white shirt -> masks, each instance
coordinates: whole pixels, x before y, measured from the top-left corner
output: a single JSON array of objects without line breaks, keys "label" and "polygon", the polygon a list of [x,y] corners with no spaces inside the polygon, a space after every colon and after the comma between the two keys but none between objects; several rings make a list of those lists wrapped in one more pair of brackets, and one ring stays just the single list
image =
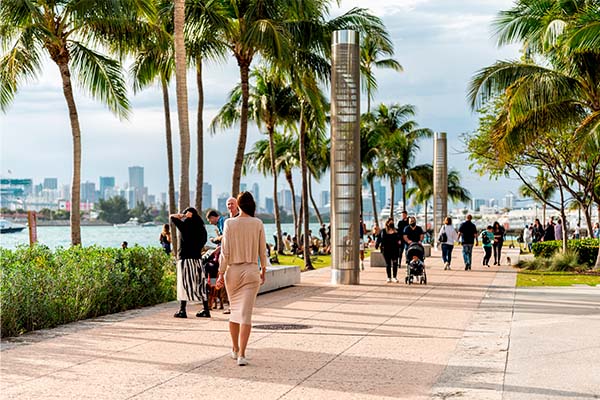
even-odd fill
[{"label": "white shirt", "polygon": [[444,224],[440,229],[440,231],[438,237],[443,232],[445,232],[447,237],[447,241],[443,243],[445,243],[450,245],[454,245],[454,243],[458,241],[458,234],[457,232],[452,225],[448,225]]}]

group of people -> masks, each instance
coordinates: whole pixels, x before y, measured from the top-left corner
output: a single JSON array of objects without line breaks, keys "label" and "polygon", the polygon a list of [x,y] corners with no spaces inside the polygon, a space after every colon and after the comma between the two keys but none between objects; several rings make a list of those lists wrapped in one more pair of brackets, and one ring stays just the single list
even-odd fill
[{"label": "group of people", "polygon": [[[331,224],[327,228],[325,224],[322,224],[319,230],[320,239],[313,235],[312,230],[308,230],[308,241],[310,248],[310,254],[315,255],[321,254],[323,255],[331,253]],[[293,236],[285,231],[282,235],[283,251],[288,254],[299,255],[303,255],[304,237],[302,234],[299,239],[295,236]],[[277,238],[274,234],[274,239],[275,247],[277,247]]]},{"label": "group of people", "polygon": [[[246,350],[251,330],[252,311],[259,288],[265,281],[266,268],[268,264],[265,231],[262,221],[255,217],[256,205],[251,192],[242,192],[238,196],[227,200],[227,206],[231,217],[227,219],[215,212],[208,211],[207,219],[211,224],[216,225],[218,236],[211,240],[220,246],[219,267],[215,285],[217,289],[226,288],[229,300],[230,310],[229,329],[232,343],[231,356],[240,366],[247,365]],[[187,301],[197,301],[202,303],[203,309],[195,315],[200,318],[211,318],[208,301],[207,276],[202,260],[202,250],[207,241],[207,233],[205,225],[196,208],[188,207],[180,213],[170,215],[170,220],[178,229],[177,266],[177,298],[181,307],[174,317],[179,318],[187,318]],[[170,232],[167,224],[161,233],[160,240],[166,252],[170,252]]]},{"label": "group of people", "polygon": [[380,232],[377,226],[373,229],[372,234],[376,237],[375,249],[381,248],[386,264],[387,283],[398,283],[397,274],[398,270],[398,266],[402,264],[402,257],[409,245],[413,243],[422,243],[425,235],[424,230],[416,224],[416,218],[408,215],[406,211],[401,212],[402,217],[396,226],[393,218],[388,218],[383,229]]},{"label": "group of people", "polygon": [[494,261],[494,265],[501,265],[501,256],[505,238],[505,228],[497,221],[487,227],[480,232],[476,226],[472,221],[472,215],[468,214],[465,221],[460,224],[458,231],[454,228],[451,217],[446,217],[442,226],[439,232],[438,240],[441,245],[444,270],[451,270],[452,253],[455,243],[462,243],[462,252],[465,270],[472,270],[472,252],[474,246],[478,246],[480,239],[485,253],[482,265],[488,267],[493,253]]},{"label": "group of people", "polygon": [[[531,253],[533,243],[555,240],[563,240],[563,225],[560,218],[555,221],[554,217],[550,217],[546,226],[543,226],[539,219],[536,218],[533,224],[527,224],[519,238],[519,242],[523,243],[525,248]],[[582,237],[580,225],[578,223],[572,231],[570,237],[573,239],[579,239]],[[592,229],[591,236],[593,238],[600,238],[600,227],[598,223],[595,223]],[[566,231],[571,231],[567,227]]]}]

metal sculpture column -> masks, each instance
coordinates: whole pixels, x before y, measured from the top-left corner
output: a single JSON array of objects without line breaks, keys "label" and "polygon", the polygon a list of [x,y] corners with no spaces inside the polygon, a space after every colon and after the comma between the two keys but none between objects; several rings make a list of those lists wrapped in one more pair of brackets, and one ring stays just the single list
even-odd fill
[{"label": "metal sculpture column", "polygon": [[334,32],[332,43],[332,81],[331,104],[331,179],[332,261],[332,284],[359,284],[359,229],[361,176],[360,153],[360,106],[359,37],[358,32],[346,30]]},{"label": "metal sculpture column", "polygon": [[447,141],[445,132],[436,133],[434,144],[434,177],[433,181],[434,189],[433,214],[434,240],[437,241],[437,235],[443,222],[443,220],[448,214],[447,201],[448,203],[448,179],[447,156]]}]

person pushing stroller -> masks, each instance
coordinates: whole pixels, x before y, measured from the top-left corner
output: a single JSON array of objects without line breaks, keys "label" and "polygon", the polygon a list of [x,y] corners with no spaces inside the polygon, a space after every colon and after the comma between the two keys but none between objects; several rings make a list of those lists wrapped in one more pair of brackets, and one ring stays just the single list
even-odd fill
[{"label": "person pushing stroller", "polygon": [[425,234],[422,228],[416,224],[416,217],[409,217],[409,224],[405,227],[403,235],[406,246],[407,275],[404,282],[408,284],[412,283],[414,278],[420,278],[420,283],[425,284],[427,283],[424,261],[424,248],[422,244]]}]

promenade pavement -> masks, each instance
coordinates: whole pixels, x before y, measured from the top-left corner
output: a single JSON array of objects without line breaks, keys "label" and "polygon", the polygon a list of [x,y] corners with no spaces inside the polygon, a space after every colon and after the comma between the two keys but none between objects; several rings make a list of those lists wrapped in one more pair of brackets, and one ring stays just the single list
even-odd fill
[{"label": "promenade pavement", "polygon": [[[2,341],[0,399],[392,399],[468,398],[477,399],[600,399],[600,288],[575,287],[515,290],[515,272],[508,266],[486,268],[481,266],[481,251],[477,248],[472,271],[463,271],[460,247],[456,247],[452,271],[444,271],[438,251],[427,259],[428,285],[385,284],[385,268],[370,268],[367,261],[359,286],[331,286],[329,268],[303,273],[300,285],[258,296],[253,325],[294,324],[305,325],[305,329],[281,330],[253,329],[247,355],[251,364],[240,368],[229,356],[230,344],[226,316],[217,310],[211,319],[173,319],[177,306],[175,302],[79,322]],[[196,311],[198,305],[189,307],[189,315]]]}]

